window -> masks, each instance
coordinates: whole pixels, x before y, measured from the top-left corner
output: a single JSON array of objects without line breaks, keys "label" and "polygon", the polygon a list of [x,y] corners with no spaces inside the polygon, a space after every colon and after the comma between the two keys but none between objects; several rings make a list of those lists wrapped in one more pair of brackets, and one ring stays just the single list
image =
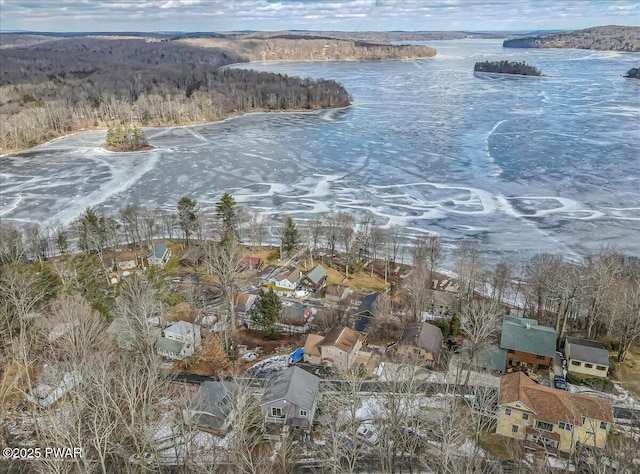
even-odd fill
[{"label": "window", "polygon": [[338,353],[339,356],[342,356],[343,355],[343,351],[339,350]]},{"label": "window", "polygon": [[593,368],[593,364],[587,363],[585,363],[585,367],[588,368]]},{"label": "window", "polygon": [[330,348],[328,348],[327,351],[330,355],[332,353],[332,349]]},{"label": "window", "polygon": [[511,414],[511,409],[507,408],[505,410],[505,414],[508,416],[512,415]]},{"label": "window", "polygon": [[518,433],[519,427],[516,425],[512,425],[512,433]]},{"label": "window", "polygon": [[575,366],[579,366],[582,364],[578,361],[572,360],[571,363],[571,365]]},{"label": "window", "polygon": [[607,369],[607,367],[603,366],[598,366],[600,365],[596,366],[596,370],[602,371],[606,371]]},{"label": "window", "polygon": [[524,420],[528,420],[529,418],[529,414],[527,413],[523,413],[522,415],[522,419]]},{"label": "window", "polygon": [[300,416],[305,417],[309,416],[308,415],[308,411],[306,410],[300,410]]},{"label": "window", "polygon": [[600,422],[600,429],[606,430],[608,426],[609,425],[605,422]]},{"label": "window", "polygon": [[514,350],[507,350],[507,353],[512,354],[516,353],[515,352]]},{"label": "window", "polygon": [[553,431],[553,424],[548,423],[540,421],[537,421],[535,427],[538,429],[540,429],[548,431]]},{"label": "window", "polygon": [[545,356],[541,355],[536,355],[536,359],[539,360],[544,360],[545,358]]},{"label": "window", "polygon": [[583,426],[585,426],[586,419],[583,415],[581,421]]},{"label": "window", "polygon": [[281,417],[282,415],[282,408],[278,407],[273,407],[272,406],[271,411],[272,416],[277,417]]},{"label": "window", "polygon": [[558,423],[559,428],[568,431],[572,431],[573,425],[569,423],[561,422]]}]

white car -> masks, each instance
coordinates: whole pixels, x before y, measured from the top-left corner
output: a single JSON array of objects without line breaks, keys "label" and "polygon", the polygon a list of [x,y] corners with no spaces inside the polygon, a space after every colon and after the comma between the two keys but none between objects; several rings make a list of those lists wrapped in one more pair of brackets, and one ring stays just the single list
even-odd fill
[{"label": "white car", "polygon": [[379,436],[377,432],[375,427],[371,424],[367,423],[362,423],[358,428],[356,433],[358,437],[362,439],[368,443],[372,445],[376,445],[379,440]]}]

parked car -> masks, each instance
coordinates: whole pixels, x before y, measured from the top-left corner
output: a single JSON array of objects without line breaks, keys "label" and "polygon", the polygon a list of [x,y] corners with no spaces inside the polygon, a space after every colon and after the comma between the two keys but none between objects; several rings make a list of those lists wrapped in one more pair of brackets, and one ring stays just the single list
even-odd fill
[{"label": "parked car", "polygon": [[558,375],[554,376],[554,385],[556,389],[564,390],[566,391],[567,390],[566,381],[563,376],[556,376]]},{"label": "parked car", "polygon": [[373,425],[367,423],[363,423],[363,424],[359,426],[356,433],[358,437],[362,439],[368,443],[372,445],[376,445],[378,443],[379,437],[378,433]]}]

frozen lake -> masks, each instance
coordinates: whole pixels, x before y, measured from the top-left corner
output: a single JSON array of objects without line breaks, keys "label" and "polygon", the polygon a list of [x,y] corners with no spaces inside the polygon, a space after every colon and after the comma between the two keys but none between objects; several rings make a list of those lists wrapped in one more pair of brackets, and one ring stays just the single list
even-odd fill
[{"label": "frozen lake", "polygon": [[[576,256],[604,245],[613,245],[640,258],[640,82],[620,77],[640,62],[640,54],[565,50],[502,49],[500,40],[468,40],[427,43],[437,48],[438,57],[426,60],[377,62],[270,63],[250,65],[258,69],[311,77],[336,79],[352,93],[353,105],[345,109],[310,113],[253,114],[207,125],[145,130],[154,151],[132,154],[109,153],[100,148],[105,132],[89,132],[61,138],[32,150],[0,158],[0,201],[2,218],[48,224],[71,222],[88,204],[109,213],[129,203],[172,208],[182,195],[192,196],[208,209],[226,191],[251,210],[303,219],[334,210],[374,216],[381,224],[400,224],[413,234],[426,231],[439,233],[449,246],[464,235],[480,239],[483,253],[492,261],[503,255],[521,259],[542,251]],[[500,77],[472,74],[476,60],[522,60],[541,69],[547,78]]]}]

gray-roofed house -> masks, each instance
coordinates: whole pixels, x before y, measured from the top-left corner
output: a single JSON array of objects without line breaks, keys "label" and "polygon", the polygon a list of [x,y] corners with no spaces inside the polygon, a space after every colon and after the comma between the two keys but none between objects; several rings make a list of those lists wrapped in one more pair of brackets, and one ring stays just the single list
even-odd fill
[{"label": "gray-roofed house", "polygon": [[221,436],[226,434],[232,422],[231,409],[238,388],[236,384],[231,382],[206,381],[201,384],[199,389],[186,405],[183,410],[183,417],[186,422],[198,428],[212,433]]},{"label": "gray-roofed house", "polygon": [[[473,367],[487,370],[493,372],[503,372],[505,369],[505,365],[507,350],[502,348],[496,343],[479,348],[474,354],[472,363]],[[471,361],[471,345],[468,340],[464,340],[461,352],[461,359],[464,361]]]},{"label": "gray-roofed house", "polygon": [[277,440],[285,433],[291,432],[295,435],[300,435],[312,427],[316,408],[321,396],[318,388],[320,378],[298,367],[291,367],[284,370],[273,373],[263,395],[260,405],[262,414],[265,438]]},{"label": "gray-roofed house", "polygon": [[164,267],[167,262],[171,256],[171,253],[168,248],[164,243],[156,243],[152,248],[147,255],[147,261],[150,266],[159,266]]},{"label": "gray-roofed house", "polygon": [[201,342],[201,330],[199,325],[194,324],[184,321],[179,321],[164,329],[162,336],[157,339],[156,344],[156,352],[162,356],[174,359],[181,360],[194,354],[195,348],[199,346]]},{"label": "gray-roofed house", "polygon": [[300,284],[305,287],[314,292],[316,292],[321,289],[326,285],[327,277],[327,273],[323,266],[319,264],[313,267],[305,273],[301,280]]},{"label": "gray-roofed house", "polygon": [[432,369],[437,367],[440,361],[443,351],[443,338],[442,331],[437,327],[431,324],[424,322],[410,322],[405,327],[396,348],[396,354],[416,360]]},{"label": "gray-roofed house", "polygon": [[566,337],[564,350],[567,361],[567,371],[598,377],[607,377],[609,368],[609,354],[602,344],[596,341],[571,337]]},{"label": "gray-roofed house", "polygon": [[539,370],[547,370],[551,367],[553,358],[555,357],[557,336],[553,328],[539,325],[537,321],[531,319],[508,316],[504,316],[500,341],[500,348],[507,350],[505,365],[506,371],[530,369]]},{"label": "gray-roofed house", "polygon": [[372,319],[377,315],[382,296],[380,292],[375,292],[364,297],[359,307],[354,316],[354,325],[353,329],[359,332],[365,332]]}]

